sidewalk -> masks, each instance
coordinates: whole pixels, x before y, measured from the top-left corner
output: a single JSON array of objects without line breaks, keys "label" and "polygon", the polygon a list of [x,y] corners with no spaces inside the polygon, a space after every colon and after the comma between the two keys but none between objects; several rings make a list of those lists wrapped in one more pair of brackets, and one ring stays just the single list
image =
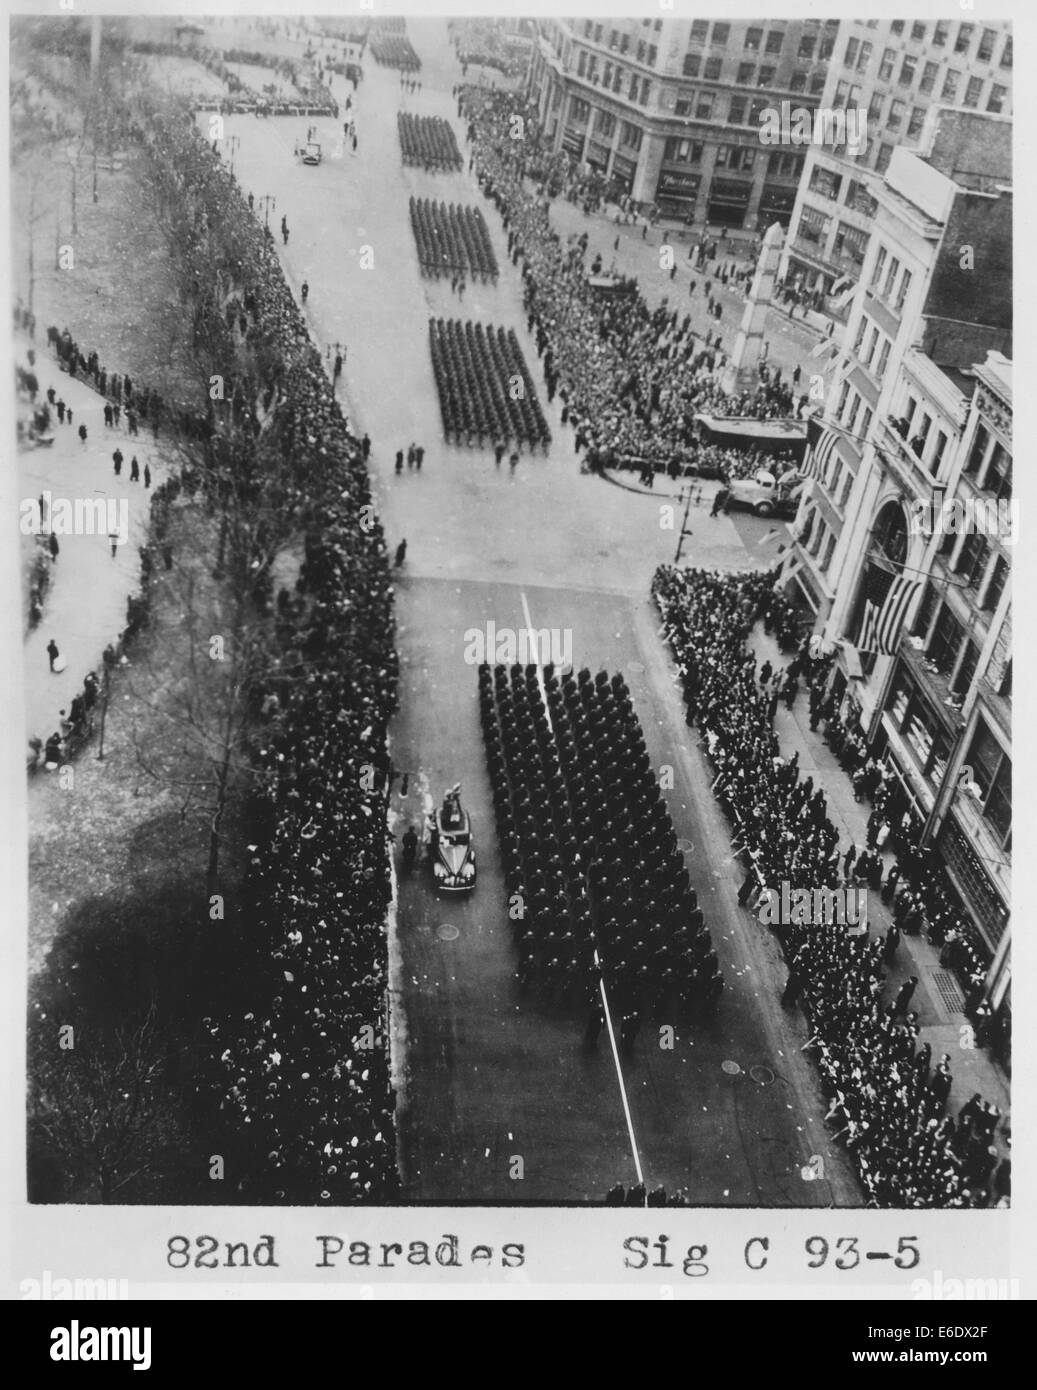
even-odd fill
[{"label": "sidewalk", "polygon": [[[1009,1126],[1010,1091],[1002,1070],[984,1049],[964,1046],[972,1034],[969,1020],[963,1011],[961,992],[954,975],[940,967],[938,951],[923,938],[904,935],[901,939],[894,962],[887,970],[886,1001],[891,1001],[902,983],[914,974],[919,982],[910,1006],[919,1014],[919,1043],[930,1043],[934,1067],[943,1053],[950,1053],[953,1083],[946,1111],[952,1115],[977,1091],[1003,1113],[994,1138],[1000,1157],[1006,1156],[1005,1131]],[[870,802],[854,800],[852,783],[819,732],[810,732],[808,697],[803,687],[790,712],[780,700],[774,723],[783,756],[791,756],[798,750],[801,777],[811,776],[825,791],[830,818],[840,834],[840,854],[854,844],[859,852],[866,847]],[[758,624],[749,640],[760,664],[768,659],[777,670],[790,661]],[[877,893],[868,892],[868,919],[872,936],[884,933],[892,921],[890,910]],[[882,854],[887,872],[897,856],[886,850]]]},{"label": "sidewalk", "polygon": [[[40,385],[36,406],[45,401],[49,387],[73,409],[73,425],[59,423],[52,406],[54,444],[45,448],[18,448],[19,499],[30,500],[49,489],[53,499],[126,499],[129,537],[112,559],[108,535],[58,535],[60,554],[53,564],[41,622],[23,641],[23,667],[26,737],[46,738],[59,727],[59,711],[67,710],[89,670],[100,667],[103,650],[126,625],[126,598],[139,590],[140,549],[148,530],[151,492],[169,473],[147,423],[141,422],[139,436],[130,436],[123,417],[119,427],[106,428],[103,415],[105,400],[84,381],[65,374],[46,345],[18,334],[15,343],[15,362],[28,368],[27,348],[36,348],[35,372]],[[47,646],[52,637],[68,664],[60,675],[50,672]],[[124,456],[121,477],[114,477],[112,453],[119,446]],[[130,460],[136,454],[142,481],[129,482]],[[19,399],[15,405],[19,419],[32,414],[29,402]],[[143,488],[144,464],[151,466],[151,490]],[[85,424],[89,435],[85,443],[78,436],[79,424]],[[27,595],[20,596],[24,615]]]}]

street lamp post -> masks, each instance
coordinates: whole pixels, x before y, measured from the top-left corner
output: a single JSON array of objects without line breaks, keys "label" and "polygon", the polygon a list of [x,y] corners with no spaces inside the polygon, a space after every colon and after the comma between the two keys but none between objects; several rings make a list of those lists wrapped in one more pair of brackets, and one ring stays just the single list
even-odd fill
[{"label": "street lamp post", "polygon": [[258,200],[265,207],[265,227],[269,230],[269,218],[270,210],[276,206],[276,199],[274,195],[266,194],[260,196]]},{"label": "street lamp post", "polygon": [[240,137],[233,135],[229,137],[228,143],[230,147],[230,172],[233,177],[234,171],[234,162],[236,151],[240,143]]},{"label": "street lamp post", "polygon": [[687,527],[687,523],[693,491],[693,485],[689,482],[687,486],[687,492],[685,505],[674,563],[677,566],[680,562],[682,549],[685,537],[693,534]]}]

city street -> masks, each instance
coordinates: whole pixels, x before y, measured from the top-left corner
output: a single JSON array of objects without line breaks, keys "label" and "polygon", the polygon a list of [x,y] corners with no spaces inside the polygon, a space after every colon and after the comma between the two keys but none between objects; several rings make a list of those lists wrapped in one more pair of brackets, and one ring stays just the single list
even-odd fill
[{"label": "city street", "polygon": [[[308,311],[314,336],[331,357],[345,348],[341,398],[354,432],[372,437],[372,484],[391,550],[405,537],[408,553],[396,584],[402,702],[391,737],[396,779],[390,808],[397,837],[458,780],[472,818],[479,865],[478,887],[466,900],[437,897],[418,871],[400,883],[391,952],[394,1065],[400,1082],[399,1140],[404,1199],[423,1202],[600,1200],[615,1181],[686,1189],[695,1205],[845,1205],[861,1201],[851,1166],[823,1131],[824,1102],[804,1045],[805,1024],[778,1004],[784,972],[775,940],[736,905],[742,872],[711,794],[709,766],[689,729],[648,590],[653,570],[674,557],[684,502],[662,477],[655,495],[580,473],[571,431],[546,399],[535,346],[522,313],[520,272],[508,261],[501,221],[469,173],[435,174],[401,166],[396,109],[448,118],[466,149],[450,88],[462,77],[442,20],[411,20],[408,31],[422,58],[420,94],[402,95],[397,72],[368,62],[353,107],[359,141],[355,155],[332,120],[317,123],[326,158],[314,169],[293,159],[293,143],[306,135],[307,120],[226,117],[226,154],[233,138],[234,172],[274,231],[291,285],[309,284]],[[677,1027],[672,1051],[649,1026],[621,1065],[605,1032],[593,1052],[583,1049],[583,1014],[550,1010],[520,994],[478,715],[475,667],[464,662],[464,633],[492,622],[499,628],[570,631],[574,665],[626,676],[654,766],[674,770],[666,801],[720,960],[726,988],[712,1024]],[[554,436],[548,455],[523,453],[515,473],[495,465],[492,450],[444,445],[426,335],[429,316],[468,318],[515,329]],[[482,205],[502,270],[498,285],[470,284],[461,304],[447,282],[420,277],[408,215],[410,195]],[[708,517],[709,486],[691,512],[683,559],[719,568],[769,568],[776,554],[770,526],[753,518]],[[394,455],[413,441],[426,448],[423,468],[394,473]],[[804,1181],[800,1171],[815,1154],[824,1159],[824,1180]],[[338,77],[333,88],[341,107],[352,88]]]}]

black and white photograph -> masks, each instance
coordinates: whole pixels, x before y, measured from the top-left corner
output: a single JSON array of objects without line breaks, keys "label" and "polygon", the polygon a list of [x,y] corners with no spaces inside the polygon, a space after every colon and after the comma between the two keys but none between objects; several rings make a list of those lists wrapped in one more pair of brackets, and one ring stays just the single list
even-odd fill
[{"label": "black and white photograph", "polygon": [[[1021,519],[1013,487],[1013,19],[947,0],[918,19],[868,5],[753,18],[676,3],[631,4],[613,14],[384,12],[378,4],[290,12],[106,12],[56,0],[8,20],[12,414],[10,609],[22,626],[7,730],[24,750],[24,799],[27,971],[14,971],[25,1018],[24,1162],[13,1183],[29,1209],[338,1208],[322,1230],[344,1230],[356,1208],[578,1208],[680,1208],[709,1213],[844,1209],[847,1233],[876,1213],[993,1211],[1012,1206],[1012,567]],[[627,1268],[680,1215],[628,1221]],[[161,1255],[194,1257],[195,1224],[161,1245]],[[524,1262],[497,1230],[492,1270]]]}]

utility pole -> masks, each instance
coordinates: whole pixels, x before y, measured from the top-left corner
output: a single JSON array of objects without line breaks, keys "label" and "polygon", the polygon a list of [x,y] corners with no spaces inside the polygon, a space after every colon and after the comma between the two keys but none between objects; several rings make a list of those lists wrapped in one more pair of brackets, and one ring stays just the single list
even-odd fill
[{"label": "utility pole", "polygon": [[240,137],[233,135],[228,138],[228,143],[230,147],[230,172],[233,177],[234,171],[234,162],[236,151],[240,143]]},{"label": "utility pole", "polygon": [[685,537],[694,534],[686,527],[693,493],[693,486],[689,481],[686,491],[686,500],[674,563],[677,566],[680,562],[682,549]]}]

